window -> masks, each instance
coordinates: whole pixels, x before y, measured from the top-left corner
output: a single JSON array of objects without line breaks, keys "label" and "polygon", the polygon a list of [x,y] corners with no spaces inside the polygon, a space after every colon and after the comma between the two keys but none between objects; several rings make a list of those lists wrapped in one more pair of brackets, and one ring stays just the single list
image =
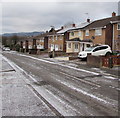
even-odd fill
[{"label": "window", "polygon": [[78,34],[78,36],[81,36],[81,31],[79,31]]},{"label": "window", "polygon": [[55,45],[55,49],[57,52],[58,48],[58,45]]},{"label": "window", "polygon": [[54,35],[52,38],[53,42],[54,40]]},{"label": "window", "polygon": [[78,49],[78,44],[75,44],[75,49]]},{"label": "window", "polygon": [[96,36],[101,35],[102,35],[102,29],[95,29],[95,34]]},{"label": "window", "polygon": [[57,41],[58,39],[57,35],[56,37],[55,37]]},{"label": "window", "polygon": [[118,28],[116,29],[120,30],[120,23],[118,23]]},{"label": "window", "polygon": [[59,45],[59,49],[62,50],[62,45]]},{"label": "window", "polygon": [[87,48],[91,46],[90,44],[86,44],[86,46]]},{"label": "window", "polygon": [[74,32],[71,32],[71,36],[74,36]]},{"label": "window", "polygon": [[100,50],[107,49],[109,47],[107,46],[104,46],[100,47]]},{"label": "window", "polygon": [[94,49],[93,52],[99,51],[100,49],[100,47],[98,47]]},{"label": "window", "polygon": [[89,30],[86,30],[85,32],[85,36],[89,36]]},{"label": "window", "polygon": [[60,37],[60,40],[62,40],[63,36],[62,38],[62,34]]},{"label": "window", "polygon": [[68,48],[71,48],[71,43],[68,43]]}]

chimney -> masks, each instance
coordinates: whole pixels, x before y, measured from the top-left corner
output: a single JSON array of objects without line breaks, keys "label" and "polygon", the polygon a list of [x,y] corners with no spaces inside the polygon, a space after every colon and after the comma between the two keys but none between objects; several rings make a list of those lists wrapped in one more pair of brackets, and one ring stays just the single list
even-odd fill
[{"label": "chimney", "polygon": [[62,25],[61,29],[65,28],[63,27]]},{"label": "chimney", "polygon": [[116,16],[116,13],[114,11],[112,14],[112,17]]},{"label": "chimney", "polygon": [[87,22],[90,23],[90,19],[88,17]]},{"label": "chimney", "polygon": [[75,27],[75,24],[73,24],[73,27]]}]

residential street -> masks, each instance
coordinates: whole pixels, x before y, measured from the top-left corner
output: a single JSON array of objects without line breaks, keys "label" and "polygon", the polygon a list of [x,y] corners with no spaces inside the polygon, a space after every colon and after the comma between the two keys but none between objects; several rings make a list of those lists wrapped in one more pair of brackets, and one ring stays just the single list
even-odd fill
[{"label": "residential street", "polygon": [[7,52],[3,52],[2,65],[2,115],[5,116],[118,116],[118,98],[120,90],[119,85],[120,79],[116,76],[111,75],[99,70],[95,68],[90,69],[86,69],[79,66],[79,69],[75,64],[71,64],[64,61],[54,61],[51,59],[43,58],[39,58],[28,55],[22,54],[15,52],[9,52],[5,51]]}]

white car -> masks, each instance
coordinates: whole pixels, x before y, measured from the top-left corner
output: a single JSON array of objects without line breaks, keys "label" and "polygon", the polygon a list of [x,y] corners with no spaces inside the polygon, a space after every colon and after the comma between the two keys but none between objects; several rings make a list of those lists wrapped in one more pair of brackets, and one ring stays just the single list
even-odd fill
[{"label": "white car", "polygon": [[10,51],[10,48],[8,47],[3,47],[3,51]]},{"label": "white car", "polygon": [[107,56],[111,54],[112,52],[110,46],[106,45],[100,45],[102,46],[90,47],[86,49],[86,50],[79,53],[78,56],[78,57],[82,59],[86,59],[88,54],[96,56]]}]

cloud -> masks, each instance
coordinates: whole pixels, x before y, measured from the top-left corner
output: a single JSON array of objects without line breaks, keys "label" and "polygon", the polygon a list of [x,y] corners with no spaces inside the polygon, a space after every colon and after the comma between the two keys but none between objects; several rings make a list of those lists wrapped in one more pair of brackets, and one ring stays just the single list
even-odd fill
[{"label": "cloud", "polygon": [[15,32],[38,31],[49,30],[51,25],[52,25],[58,28],[68,22],[84,22],[87,18],[88,16],[84,13],[88,13],[89,14],[89,18],[93,20],[107,17],[111,17],[111,15],[113,11],[118,12],[117,7],[117,2],[86,2],[88,3],[82,2],[67,2],[69,3],[61,2],[62,3],[54,2],[49,2],[35,3],[27,2],[18,3],[15,2],[11,3],[3,3],[2,6],[2,19],[3,33],[8,32]]}]

